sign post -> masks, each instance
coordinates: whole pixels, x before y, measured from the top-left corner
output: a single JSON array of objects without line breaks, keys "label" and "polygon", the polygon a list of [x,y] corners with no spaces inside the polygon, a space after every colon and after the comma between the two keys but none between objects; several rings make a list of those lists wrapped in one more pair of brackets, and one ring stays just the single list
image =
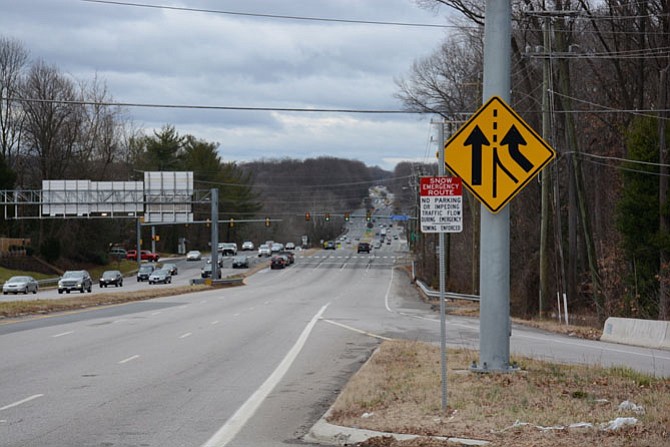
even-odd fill
[{"label": "sign post", "polygon": [[420,178],[420,191],[421,231],[424,233],[458,233],[462,231],[463,227],[463,215],[462,188],[461,179],[457,177],[424,177]]}]

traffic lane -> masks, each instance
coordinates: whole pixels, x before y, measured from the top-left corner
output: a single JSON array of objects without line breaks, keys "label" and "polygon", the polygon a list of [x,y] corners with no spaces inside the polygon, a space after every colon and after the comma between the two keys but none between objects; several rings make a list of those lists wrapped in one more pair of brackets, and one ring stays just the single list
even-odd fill
[{"label": "traffic lane", "polygon": [[[131,274],[124,277],[123,286],[119,287],[114,286],[104,287],[99,287],[99,278],[93,277],[92,293],[75,291],[59,294],[57,287],[43,288],[36,294],[20,295],[4,295],[0,296],[0,301],[23,301],[39,299],[57,299],[82,296],[88,296],[92,294],[115,293],[121,293],[132,292],[145,289],[147,287],[176,287],[190,284],[193,279],[201,278],[201,269],[205,263],[204,261],[188,261],[181,259],[164,258],[158,263],[167,262],[171,262],[176,264],[178,268],[178,274],[171,277],[171,283],[150,285],[147,281],[138,281],[135,274]],[[222,276],[228,276],[239,272],[239,269],[234,269],[230,265],[222,270]]]},{"label": "traffic lane", "polygon": [[[9,356],[0,368],[0,408],[10,406],[0,415],[7,422],[6,445],[82,445],[93,440],[102,442],[159,445],[199,445],[194,440],[210,436],[268,376],[315,310],[336,286],[337,278],[324,278],[309,295],[295,297],[291,281],[272,287],[273,294],[260,293],[248,287],[205,292],[194,297],[172,297],[180,305],[161,311],[147,312],[118,320],[103,318],[8,334],[0,338],[2,351],[10,351],[12,346],[21,346],[20,352]],[[25,425],[38,419],[40,424]],[[40,395],[34,401],[24,399]]]}]

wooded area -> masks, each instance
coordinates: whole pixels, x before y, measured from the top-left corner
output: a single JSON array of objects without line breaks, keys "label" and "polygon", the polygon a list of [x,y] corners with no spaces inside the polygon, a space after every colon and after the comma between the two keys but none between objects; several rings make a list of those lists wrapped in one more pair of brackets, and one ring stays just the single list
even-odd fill
[{"label": "wooded area", "polygon": [[[670,209],[668,201],[667,106],[667,72],[670,65],[670,13],[667,1],[513,1],[512,107],[558,151],[559,158],[511,202],[512,312],[516,315],[549,315],[555,308],[556,294],[566,293],[572,309],[597,316],[600,321],[610,315],[666,319],[670,318]],[[313,240],[334,238],[340,230],[344,213],[359,209],[370,185],[384,184],[397,196],[397,211],[417,216],[416,177],[435,173],[436,166],[399,163],[393,173],[365,166],[361,162],[328,157],[303,160],[264,160],[242,164],[220,158],[218,144],[181,134],[170,124],[148,136],[137,130],[127,111],[115,105],[102,80],[76,80],[44,61],[31,62],[28,50],[10,37],[0,37],[0,189],[39,189],[42,179],[139,180],[145,170],[194,170],[197,189],[220,188],[221,220],[272,219],[277,223],[268,228],[253,223],[223,226],[221,240],[293,240],[305,233]],[[475,0],[415,0],[422,7],[459,11],[460,17],[433,55],[415,62],[404,77],[397,79],[398,96],[407,110],[443,116],[447,133],[454,130],[482,104],[483,2]],[[43,257],[83,262],[101,262],[110,243],[133,244],[135,222],[69,220],[28,222],[0,220],[0,233],[12,237],[30,237]],[[477,294],[479,203],[467,196],[463,233],[449,236],[448,290]],[[437,284],[436,237],[421,234],[413,223],[406,230],[417,259],[418,274],[428,282]],[[203,225],[163,230],[160,248],[173,251],[178,237],[186,236],[198,248],[204,248],[210,232]],[[327,224],[320,218],[327,212],[334,218]],[[306,211],[316,218],[305,222]],[[207,216],[206,208],[195,211]]]},{"label": "wooded area", "polygon": [[[512,203],[512,305],[516,312],[529,315],[551,311],[557,293],[567,293],[572,306],[596,312],[600,321],[609,315],[667,319],[670,315],[670,301],[668,291],[668,160],[665,139],[667,119],[667,71],[670,64],[670,19],[667,1],[526,1],[513,1],[512,107],[535,129],[543,129],[542,135],[559,153],[558,161],[542,174],[545,208],[541,183],[530,185]],[[416,0],[422,7],[458,11],[461,19],[441,47],[429,57],[415,62],[408,75],[398,81],[399,97],[409,109],[436,112],[450,123],[460,123],[481,105],[484,2],[469,0]],[[471,262],[458,263],[464,271],[452,271],[452,280],[475,293]],[[463,244],[465,257],[474,251],[468,234],[452,238],[452,244]]]}]

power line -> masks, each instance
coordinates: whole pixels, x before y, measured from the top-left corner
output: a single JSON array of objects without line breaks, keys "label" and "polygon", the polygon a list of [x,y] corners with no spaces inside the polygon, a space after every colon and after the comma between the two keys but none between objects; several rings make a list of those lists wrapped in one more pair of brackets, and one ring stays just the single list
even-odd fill
[{"label": "power line", "polygon": [[84,2],[122,6],[169,10],[192,12],[198,12],[227,15],[266,18],[277,19],[307,21],[313,21],[337,23],[346,23],[372,25],[398,26],[407,27],[442,28],[462,28],[454,25],[434,24],[401,22],[345,19],[341,19],[318,17],[255,13],[194,8],[168,6],[106,0],[80,0]]},{"label": "power line", "polygon": [[[432,111],[426,111],[391,109],[343,109],[311,108],[269,107],[229,106],[197,105],[164,104],[150,103],[142,103],[99,101],[71,100],[29,98],[6,98],[0,97],[2,101],[32,102],[39,103],[50,103],[70,105],[103,106],[123,107],[146,108],[179,109],[214,110],[249,111],[268,111],[291,112],[334,113],[382,114],[418,114],[435,113]],[[84,1],[92,1],[90,0],[81,0]]]}]

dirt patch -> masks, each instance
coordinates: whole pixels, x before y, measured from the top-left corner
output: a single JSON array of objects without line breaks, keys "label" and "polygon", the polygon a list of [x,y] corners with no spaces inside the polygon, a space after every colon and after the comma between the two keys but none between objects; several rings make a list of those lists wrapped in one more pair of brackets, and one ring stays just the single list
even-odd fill
[{"label": "dirt patch", "polygon": [[[562,365],[521,357],[512,358],[521,368],[520,372],[505,374],[482,374],[470,372],[467,367],[477,358],[477,351],[451,349],[448,354],[448,409],[444,413],[441,408],[441,381],[439,347],[419,342],[391,341],[383,344],[347,385],[334,404],[329,423],[394,433],[406,433],[427,436],[460,437],[490,441],[494,446],[545,447],[563,446],[660,447],[670,445],[670,379],[654,379],[626,368],[605,368],[577,365]],[[384,436],[361,444],[367,446],[454,446],[442,440],[424,438],[400,442]],[[605,430],[606,425],[618,418],[635,418],[637,423],[615,430]],[[623,401],[631,402],[627,409],[619,408]]]}]

